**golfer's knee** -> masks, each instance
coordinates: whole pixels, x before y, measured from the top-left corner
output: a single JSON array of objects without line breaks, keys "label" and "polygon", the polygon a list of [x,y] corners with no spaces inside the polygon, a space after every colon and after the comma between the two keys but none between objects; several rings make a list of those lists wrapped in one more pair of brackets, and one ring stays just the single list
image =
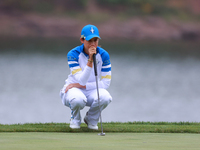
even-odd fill
[{"label": "golfer's knee", "polygon": [[112,100],[112,98],[110,94],[107,90],[103,89],[100,89],[100,100],[102,100],[102,103],[106,105],[108,105]]},{"label": "golfer's knee", "polygon": [[71,109],[83,109],[85,107],[87,100],[83,98],[73,98],[70,102]]},{"label": "golfer's knee", "polygon": [[108,94],[106,95],[104,95],[100,98],[102,102],[102,105],[106,106],[112,101],[112,97]]}]

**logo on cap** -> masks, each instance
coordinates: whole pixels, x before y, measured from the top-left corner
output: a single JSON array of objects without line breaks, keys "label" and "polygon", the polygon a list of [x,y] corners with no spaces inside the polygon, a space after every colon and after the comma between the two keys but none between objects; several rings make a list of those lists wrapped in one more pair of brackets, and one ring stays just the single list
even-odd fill
[{"label": "logo on cap", "polygon": [[94,30],[92,26],[90,31],[93,33],[91,34],[93,34],[95,30]]}]

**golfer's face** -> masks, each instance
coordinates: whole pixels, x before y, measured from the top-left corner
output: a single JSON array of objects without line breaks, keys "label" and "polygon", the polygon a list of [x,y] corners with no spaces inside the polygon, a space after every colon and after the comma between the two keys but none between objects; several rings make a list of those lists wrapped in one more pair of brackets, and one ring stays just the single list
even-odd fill
[{"label": "golfer's face", "polygon": [[86,49],[90,49],[88,48],[93,47],[97,48],[99,40],[97,37],[95,37],[93,38],[88,41],[84,40],[84,45]]}]

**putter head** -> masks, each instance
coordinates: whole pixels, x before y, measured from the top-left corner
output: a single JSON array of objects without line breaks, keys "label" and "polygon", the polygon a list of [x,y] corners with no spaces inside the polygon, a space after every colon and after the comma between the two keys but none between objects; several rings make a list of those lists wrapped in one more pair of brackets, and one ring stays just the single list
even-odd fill
[{"label": "putter head", "polygon": [[105,136],[105,133],[102,132],[97,135],[104,136]]}]

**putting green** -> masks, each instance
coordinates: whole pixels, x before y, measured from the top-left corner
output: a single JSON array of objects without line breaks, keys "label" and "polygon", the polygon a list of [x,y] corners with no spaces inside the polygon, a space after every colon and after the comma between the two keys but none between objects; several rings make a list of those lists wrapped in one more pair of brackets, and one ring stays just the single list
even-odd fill
[{"label": "putting green", "polygon": [[98,136],[97,133],[63,133],[31,132],[18,132],[10,133],[6,132],[4,133],[0,133],[0,150],[22,150],[26,149],[31,150],[63,150],[61,149],[73,150],[77,149],[86,150],[92,149],[99,150],[105,149],[114,150],[123,150],[121,149],[130,150],[135,149],[144,150],[148,149],[149,150],[169,150],[167,149],[179,150],[179,149],[183,150],[200,149],[200,134],[188,134],[166,133],[106,133],[106,136]]}]

